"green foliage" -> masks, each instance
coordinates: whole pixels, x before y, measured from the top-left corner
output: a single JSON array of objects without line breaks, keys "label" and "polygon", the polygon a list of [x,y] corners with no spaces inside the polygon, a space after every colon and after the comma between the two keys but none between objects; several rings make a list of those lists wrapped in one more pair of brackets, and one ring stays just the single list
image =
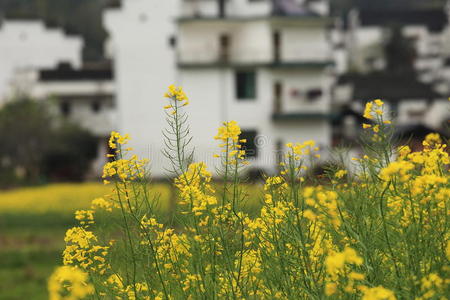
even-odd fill
[{"label": "green foliage", "polygon": [[96,156],[96,139],[93,135],[77,126],[59,122],[55,116],[51,114],[48,105],[44,102],[40,102],[24,97],[5,103],[0,110],[0,136],[2,140],[2,147],[0,147],[0,179],[4,179],[0,184],[7,187],[19,184],[38,183],[47,178],[69,180],[81,180],[89,169],[89,164]]},{"label": "green foliage", "polygon": [[90,163],[97,155],[97,139],[88,131],[80,128],[71,124],[66,124],[54,133],[54,137],[50,143],[49,149],[44,158],[44,172],[52,180],[82,180],[86,172],[90,167]]},{"label": "green foliage", "polygon": [[[372,123],[363,125],[365,138],[362,158],[352,158],[352,168],[338,170],[339,164],[324,167],[328,182],[321,186],[308,178],[308,173],[320,157],[314,141],[286,144],[287,150],[277,176],[267,178],[259,194],[261,208],[253,216],[242,210],[242,205],[250,195],[241,182],[240,170],[246,166],[245,151],[241,149],[240,128],[235,121],[224,122],[214,138],[219,142],[218,171],[223,183],[219,186],[211,185],[212,175],[204,162],[192,162],[186,167],[184,150],[189,139],[185,118],[179,123],[176,118],[184,115],[180,103],[188,100],[182,89],[171,86],[167,94],[170,130],[164,135],[171,147],[168,157],[177,176],[173,183],[179,195],[172,216],[163,219],[155,208],[156,198],[151,196],[152,186],[147,184],[146,162],[131,154],[127,145],[129,137],[113,131],[109,144],[116,158],[104,166],[105,184],[111,184],[112,192],[93,201],[90,209],[75,212],[78,225],[66,231],[62,267],[57,268],[49,280],[50,297],[61,299],[61,295],[72,295],[76,299],[340,299],[385,300],[408,299],[440,299],[449,294],[448,276],[450,252],[448,207],[450,193],[449,172],[450,158],[439,134],[429,134],[423,142],[423,151],[413,152],[406,146],[396,149],[391,145],[390,121],[380,99],[367,103],[363,117]],[[71,273],[80,274],[75,279]]]},{"label": "green foliage", "polygon": [[0,169],[1,173],[10,175],[2,175],[11,179],[15,176],[11,172],[17,171],[23,173],[23,178],[35,181],[39,176],[43,159],[45,154],[48,150],[48,144],[51,138],[49,134],[51,131],[51,117],[45,106],[37,102],[31,101],[26,98],[22,98],[8,103],[0,110],[0,135],[2,142],[2,147],[0,147]]}]

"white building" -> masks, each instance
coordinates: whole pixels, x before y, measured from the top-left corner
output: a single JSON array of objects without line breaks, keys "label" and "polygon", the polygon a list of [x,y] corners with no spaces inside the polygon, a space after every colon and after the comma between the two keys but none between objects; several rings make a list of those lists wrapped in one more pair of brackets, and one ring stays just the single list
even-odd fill
[{"label": "white building", "polygon": [[[334,91],[334,105],[341,111],[359,111],[356,107],[358,103],[361,111],[365,102],[380,98],[386,101],[386,105],[395,117],[395,124],[401,127],[421,124],[436,130],[441,130],[443,123],[447,121],[449,117],[447,96],[450,92],[450,53],[448,45],[450,38],[450,27],[448,23],[449,14],[441,9],[413,9],[363,10],[359,11],[355,9],[349,13],[341,26],[336,26],[332,33],[334,40],[335,49],[339,59],[337,63],[340,76],[338,83]],[[405,41],[409,41],[416,53],[402,53],[411,60],[411,70],[388,70],[388,58],[385,51],[387,44],[400,34]],[[360,122],[356,122],[357,117],[350,114],[348,119],[353,118],[354,126],[360,127]],[[351,130],[340,130],[349,134]]]},{"label": "white building", "polygon": [[116,117],[115,96],[116,90],[111,69],[108,65],[94,66],[86,66],[80,69],[73,69],[69,64],[61,64],[53,69],[29,70],[16,73],[11,81],[12,91],[18,94],[24,94],[38,101],[48,101],[55,115],[65,121],[76,124],[92,133],[97,139],[97,158],[94,162],[89,176],[98,177],[101,173],[108,151],[108,142],[111,131],[116,128]]},{"label": "white building", "polygon": [[110,50],[114,58],[117,85],[118,127],[121,132],[130,134],[133,139],[132,144],[139,155],[150,158],[152,162],[152,171],[155,176],[164,176],[164,167],[169,163],[162,155],[163,141],[162,130],[166,127],[163,109],[166,100],[162,96],[169,84],[174,83],[183,86],[191,99],[191,104],[187,107],[198,160],[211,162],[213,153],[217,153],[217,143],[213,138],[223,121],[236,120],[243,129],[243,136],[249,140],[247,147],[253,152],[252,167],[271,172],[276,169],[277,156],[285,143],[315,139],[324,149],[330,144],[329,108],[330,104],[330,80],[327,70],[331,60],[331,51],[327,41],[326,30],[329,20],[323,14],[327,13],[326,1],[314,1],[309,4],[298,1],[254,1],[240,0],[218,1],[181,1],[173,0],[157,1],[135,0],[123,2],[122,7],[108,10],[105,14],[105,26],[110,35]]},{"label": "white building", "polygon": [[68,36],[60,29],[51,29],[46,27],[42,21],[18,20],[5,20],[0,25],[0,103],[11,96],[11,81],[17,72],[27,70],[36,70],[42,68],[55,68],[59,63],[64,62],[69,63],[76,67],[81,66],[81,52],[83,45],[82,39],[78,37]]}]

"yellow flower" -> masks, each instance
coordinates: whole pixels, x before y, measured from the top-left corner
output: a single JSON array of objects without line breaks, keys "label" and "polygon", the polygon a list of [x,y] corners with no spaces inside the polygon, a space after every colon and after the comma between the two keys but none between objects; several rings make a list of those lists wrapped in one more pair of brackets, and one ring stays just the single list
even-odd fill
[{"label": "yellow flower", "polygon": [[364,112],[363,117],[367,119],[373,119],[373,116],[371,115],[373,106],[373,102],[370,102],[366,103],[366,104]]},{"label": "yellow flower", "polygon": [[327,283],[325,286],[325,294],[328,296],[330,296],[336,293],[337,289],[337,284],[335,283]]},{"label": "yellow flower", "polygon": [[360,273],[355,272],[351,272],[349,275],[349,278],[355,280],[363,280],[365,279],[365,275]]},{"label": "yellow flower", "polygon": [[315,221],[317,217],[317,216],[312,210],[308,209],[303,212],[303,216],[311,221]]},{"label": "yellow flower", "polygon": [[383,106],[384,102],[382,101],[383,100],[378,99],[374,100],[375,104],[380,107]]},{"label": "yellow flower", "polygon": [[127,134],[122,136],[120,133],[113,131],[112,130],[109,141],[109,147],[112,149],[117,149],[117,146],[127,144],[129,139],[129,135]]},{"label": "yellow flower", "polygon": [[112,210],[112,204],[108,201],[107,201],[103,198],[97,198],[91,201],[91,209],[95,210],[98,209],[103,209],[106,211],[111,212]]},{"label": "yellow flower", "polygon": [[230,138],[233,142],[237,143],[239,139],[239,135],[241,134],[241,130],[236,121],[228,121],[230,122],[225,122],[224,121],[223,126],[219,127],[218,132],[218,133],[214,138],[217,140],[222,140],[225,144]]},{"label": "yellow flower", "polygon": [[[183,102],[182,106],[185,106],[189,104],[189,100],[182,87],[177,87],[174,85],[170,85],[167,92],[166,92],[164,96],[176,102],[176,101]],[[176,103],[172,103],[172,104],[164,106],[164,109],[168,109],[173,108]]]},{"label": "yellow flower", "polygon": [[348,172],[345,170],[340,170],[335,173],[335,177],[339,179],[343,178]]},{"label": "yellow flower", "polygon": [[381,286],[377,286],[379,287],[369,288],[364,290],[363,293],[362,300],[396,300],[396,298],[393,292]]},{"label": "yellow flower", "polygon": [[86,226],[94,223],[94,211],[92,210],[77,210],[75,213],[75,219],[79,221],[81,225],[86,225]]},{"label": "yellow flower", "polygon": [[48,282],[49,300],[75,300],[82,299],[94,293],[94,288],[92,284],[87,283],[88,279],[88,274],[78,268],[74,267],[67,266],[63,266],[57,268],[50,277]]},{"label": "yellow flower", "polygon": [[243,160],[245,155],[245,150],[241,150],[242,148],[241,143],[245,143],[247,141],[244,139],[239,140],[239,135],[241,134],[241,130],[239,126],[236,121],[230,121],[228,122],[224,122],[222,126],[218,128],[218,133],[214,138],[217,140],[221,140],[222,142],[219,146],[223,148],[221,152],[227,152],[229,156],[227,160],[229,164],[233,165],[239,160]]}]

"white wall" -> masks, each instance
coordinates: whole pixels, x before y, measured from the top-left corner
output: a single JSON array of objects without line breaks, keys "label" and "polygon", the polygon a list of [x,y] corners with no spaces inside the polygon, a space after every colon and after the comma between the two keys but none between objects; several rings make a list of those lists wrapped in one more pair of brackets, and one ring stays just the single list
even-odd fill
[{"label": "white wall", "polygon": [[[260,1],[236,0],[226,0],[226,17],[239,17],[262,16],[267,16],[271,11],[271,1],[269,0]],[[218,17],[218,0],[211,1],[195,0],[191,1],[182,1],[181,4],[182,9],[181,12],[181,16],[186,17],[198,16],[207,17]]]},{"label": "white wall", "polygon": [[40,21],[28,21],[24,20],[16,21],[5,20],[0,28],[0,104],[5,97],[10,96],[10,84],[15,72],[19,71],[23,69],[54,68],[61,62],[69,62],[75,67],[81,66],[81,53],[83,45],[83,41],[78,37],[66,36],[61,29],[49,29]]},{"label": "white wall", "polygon": [[[330,108],[331,95],[330,94],[330,83],[329,78],[322,68],[310,70],[282,70],[274,72],[273,76],[273,80],[279,81],[283,84],[282,97],[282,112],[287,113],[303,113],[307,112],[316,113],[328,113]],[[323,93],[323,96],[315,100],[308,100],[306,96],[307,91],[311,89],[321,89]],[[299,91],[298,96],[293,95],[294,90]]]},{"label": "white wall", "polygon": [[442,126],[443,122],[449,120],[450,118],[449,102],[448,99],[443,99],[435,101],[434,101],[428,109],[424,118],[425,120],[425,124],[431,127],[432,128],[438,129],[442,129]]},{"label": "white wall", "polygon": [[283,22],[280,18],[273,24],[270,18],[241,21],[225,20],[200,20],[181,22],[179,29],[179,46],[178,53],[179,61],[183,63],[212,63],[218,61],[220,52],[220,37],[225,34],[229,36],[229,58],[232,63],[273,63],[273,34],[275,30],[281,34],[280,57],[283,62],[293,62],[326,61],[331,60],[331,51],[323,24],[317,20],[315,24],[298,20],[294,22]]},{"label": "white wall", "polygon": [[220,52],[220,36],[225,34],[229,36],[230,42],[230,60],[234,62],[259,63],[263,63],[270,62],[272,57],[271,38],[272,33],[269,25],[266,20],[258,20],[246,22],[234,22],[218,20],[212,21],[201,21],[180,23],[179,34],[180,40],[178,54],[179,60],[184,63],[212,63],[218,61]]},{"label": "white wall", "polygon": [[300,22],[297,26],[281,27],[282,43],[282,59],[287,62],[306,61],[312,60],[313,61],[322,61],[330,59],[331,55],[331,50],[327,41],[326,32],[322,26],[318,27],[312,26],[303,26]]},{"label": "white wall", "polygon": [[165,125],[163,109],[165,102],[163,95],[169,85],[176,82],[175,52],[169,45],[169,37],[176,33],[174,18],[177,10],[177,0],[152,1],[144,0],[132,0],[130,1],[123,1],[122,8],[106,10],[104,17],[104,24],[111,37],[111,48],[114,59],[117,89],[117,107],[118,111],[117,128],[120,132],[129,134],[132,138],[131,144],[136,150],[137,155],[151,159],[152,168],[155,172],[159,170],[160,176],[167,161],[161,159],[162,131]]},{"label": "white wall", "polygon": [[[222,122],[232,120],[237,121],[242,130],[256,130],[258,135],[256,141],[259,146],[258,150],[259,154],[256,159],[250,159],[251,163],[250,168],[260,168],[273,173],[276,168],[276,145],[279,141],[285,144],[289,142],[300,142],[312,139],[317,141],[321,145],[327,148],[330,144],[331,130],[327,120],[272,121],[273,107],[273,93],[272,88],[274,80],[278,80],[280,76],[275,75],[271,68],[257,68],[257,88],[255,100],[238,101],[235,95],[234,68],[212,70],[181,70],[181,82],[191,98],[191,103],[188,110],[190,117],[190,122],[198,159],[206,161],[213,166],[215,161],[212,156],[215,153],[219,153],[218,144],[213,138]],[[300,106],[290,112],[306,113],[311,112],[329,112],[329,106],[328,101],[324,101],[321,106],[317,106],[315,109],[305,106]],[[300,81],[310,75],[299,72],[290,81]],[[288,77],[282,76],[284,80]]]},{"label": "white wall", "polygon": [[[152,174],[159,177],[167,174],[163,169],[169,167],[169,161],[160,153],[164,147],[162,130],[167,127],[163,107],[169,101],[162,97],[168,85],[175,83],[183,86],[192,103],[186,107],[189,118],[197,160],[206,161],[213,172],[215,160],[212,154],[219,153],[218,142],[214,140],[218,128],[223,121],[236,120],[244,130],[256,129],[260,136],[259,142],[261,146],[259,158],[253,161],[253,167],[259,167],[273,172],[275,166],[275,153],[276,143],[280,140],[284,143],[314,139],[324,145],[329,145],[330,129],[326,121],[302,121],[274,123],[272,119],[273,107],[273,83],[275,79],[273,70],[269,68],[257,68],[257,101],[238,101],[235,97],[235,73],[233,68],[210,65],[208,68],[176,69],[177,56],[184,63],[211,63],[217,61],[219,50],[219,35],[226,33],[231,36],[231,54],[233,62],[241,63],[272,62],[272,27],[269,19],[255,19],[243,21],[221,20],[183,21],[177,30],[174,19],[177,14],[177,0],[156,1],[136,0],[124,2],[124,6],[118,10],[109,10],[105,13],[104,24],[110,35],[110,48],[115,61],[115,69],[117,86],[118,128],[120,132],[130,134],[132,138],[131,144],[139,156],[150,158]],[[322,46],[326,48],[326,42],[315,42],[325,38],[324,32],[314,31],[313,35],[307,30],[297,34],[290,26],[289,31],[294,39],[305,39],[304,43],[296,44],[294,51],[302,49],[300,58],[310,59],[319,53],[321,59],[324,59]],[[276,75],[283,77],[287,84],[307,86],[327,85],[323,81],[323,72],[317,72],[311,80],[305,80],[310,74],[301,70],[299,74]],[[178,32],[178,53],[170,48],[168,41],[169,37]],[[256,5],[261,3],[238,0],[230,1],[229,9],[235,5]],[[330,104],[325,100],[317,109],[324,112]],[[307,111],[305,106],[292,107],[294,112]],[[200,1],[205,5],[213,5],[208,1]],[[194,2],[183,1],[184,6]],[[313,42],[314,48],[305,44]],[[287,48],[289,44],[286,38]]]}]

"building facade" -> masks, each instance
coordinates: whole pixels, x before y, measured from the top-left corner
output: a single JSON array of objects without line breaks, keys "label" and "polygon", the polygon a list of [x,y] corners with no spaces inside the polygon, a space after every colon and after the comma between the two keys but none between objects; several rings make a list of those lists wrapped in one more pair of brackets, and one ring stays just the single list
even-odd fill
[{"label": "building facade", "polygon": [[54,68],[61,62],[69,63],[75,67],[80,67],[82,63],[81,51],[84,43],[80,37],[66,35],[62,29],[47,28],[42,21],[32,20],[4,20],[0,25],[0,104],[10,98],[14,96],[11,88],[12,82],[16,72],[22,72],[28,70],[37,70],[41,68]]},{"label": "building facade", "polygon": [[[165,168],[169,162],[162,156],[163,142],[162,130],[166,127],[163,109],[164,101],[162,96],[168,85],[173,83],[184,86],[192,103],[187,107],[196,153],[196,160],[211,162],[213,154],[217,152],[217,143],[213,138],[222,122],[234,119],[241,125],[252,167],[270,173],[276,170],[278,157],[285,143],[314,139],[323,148],[328,148],[330,141],[329,111],[331,79],[328,71],[331,64],[331,54],[326,33],[328,23],[326,2],[313,0],[312,4],[301,1],[248,1],[240,0],[218,1],[181,1],[172,0],[153,3],[146,1],[124,1],[122,7],[109,10],[105,15],[105,25],[111,37],[110,44],[115,63],[119,120],[118,127],[122,132],[130,134],[134,140],[132,144],[139,154],[151,160],[153,174],[158,177],[165,175]],[[133,35],[146,37],[137,40]]]},{"label": "building facade", "polygon": [[365,102],[380,98],[384,101],[398,132],[404,132],[412,126],[424,126],[438,132],[445,132],[450,115],[448,108],[448,98],[450,94],[449,51],[449,13],[442,8],[409,8],[363,9],[353,9],[332,31],[334,52],[339,66],[333,98],[333,111],[340,114],[340,124],[334,124],[334,144],[356,140],[362,120],[357,116],[362,112]]},{"label": "building facade", "polygon": [[59,120],[77,125],[89,131],[97,140],[97,157],[93,163],[90,171],[87,176],[93,178],[98,178],[102,172],[103,166],[107,160],[106,155],[108,151],[108,142],[111,131],[116,129],[116,118],[117,111],[115,103],[116,86],[114,80],[114,75],[109,65],[90,65],[77,69],[68,64],[61,64],[53,69],[28,70],[16,73],[12,80],[12,90],[16,93],[22,93],[37,101],[46,101],[55,117]]}]

